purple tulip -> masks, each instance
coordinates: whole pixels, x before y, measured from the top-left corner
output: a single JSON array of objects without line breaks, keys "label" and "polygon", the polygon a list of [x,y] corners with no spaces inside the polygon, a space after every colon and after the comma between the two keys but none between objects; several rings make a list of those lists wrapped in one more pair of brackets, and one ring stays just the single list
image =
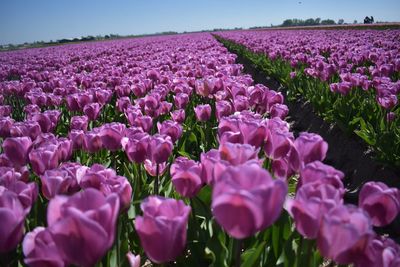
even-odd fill
[{"label": "purple tulip", "polygon": [[[117,194],[111,194],[106,197],[99,191],[91,188],[89,188],[70,197],[62,196],[56,196],[49,202],[47,215],[48,229],[59,252],[64,262],[80,266],[93,266],[106,252],[113,245],[116,228],[116,223],[119,210],[119,202]],[[85,253],[80,253],[85,250]]]},{"label": "purple tulip", "polygon": [[287,191],[287,185],[282,180],[273,180],[267,171],[258,166],[252,165],[244,165],[239,167],[228,167],[214,185],[212,197],[212,212],[218,222],[228,234],[238,239],[242,239],[250,236],[264,229],[269,226],[277,220],[282,210]]},{"label": "purple tulip", "polygon": [[359,195],[359,207],[363,208],[370,216],[372,221],[372,224],[379,227],[384,226],[392,222],[400,211],[400,191],[395,188],[390,188],[382,182],[367,182],[362,188]]},{"label": "purple tulip", "polygon": [[103,146],[101,137],[99,133],[99,128],[96,128],[89,132],[86,132],[84,136],[83,145],[84,150],[90,153],[94,153],[100,150]]},{"label": "purple tulip", "polygon": [[67,265],[62,258],[58,249],[49,230],[43,227],[36,227],[33,231],[26,234],[22,244],[23,252],[25,256],[24,262],[31,267],[51,266],[58,267],[63,267]]},{"label": "purple tulip", "polygon": [[307,184],[299,188],[296,194],[295,199],[287,202],[287,210],[294,219],[297,231],[303,236],[307,238],[314,239],[317,237],[318,232],[323,215],[327,213],[331,209],[343,203],[343,196],[344,190],[338,190],[330,184]]},{"label": "purple tulip", "polygon": [[387,267],[393,267],[400,266],[400,245],[393,240],[387,237],[376,235],[374,239],[368,243],[368,247],[364,255],[365,255],[364,259],[356,266]]},{"label": "purple tulip", "polygon": [[251,160],[258,160],[258,154],[259,150],[252,146],[247,144],[239,144],[229,143],[228,142],[220,144],[219,149],[220,159],[224,160],[235,166],[243,164]]},{"label": "purple tulip", "polygon": [[128,121],[129,125],[133,126],[135,123],[136,118],[140,116],[143,116],[141,109],[138,107],[130,106],[126,108],[124,112],[125,116]]},{"label": "purple tulip", "polygon": [[199,105],[194,108],[195,113],[197,121],[206,121],[210,119],[211,115],[211,106],[207,104],[203,105]]},{"label": "purple tulip", "polygon": [[291,150],[290,155],[290,162],[292,167],[295,171],[299,171],[308,163],[315,161],[321,161],[325,158],[328,148],[328,144],[323,140],[321,136],[311,133],[304,132],[294,141],[294,145]]},{"label": "purple tulip", "polygon": [[176,110],[170,113],[171,115],[172,120],[178,123],[182,124],[185,120],[186,115],[185,114],[185,110],[183,109],[178,109],[180,110]]},{"label": "purple tulip", "polygon": [[88,122],[89,120],[87,116],[74,116],[71,118],[70,129],[73,130],[78,130],[87,131],[88,126]]},{"label": "purple tulip", "polygon": [[270,90],[264,86],[256,85],[248,88],[249,98],[249,102],[251,106],[258,105],[262,103],[264,99],[265,93],[266,90]]},{"label": "purple tulip", "polygon": [[148,134],[146,133],[140,132],[142,133],[138,133],[131,137],[126,137],[122,138],[121,143],[122,147],[126,154],[128,158],[131,162],[139,163],[143,163],[146,158],[147,154],[148,143],[150,138]]},{"label": "purple tulip", "polygon": [[344,187],[342,181],[344,174],[340,171],[334,168],[319,161],[315,161],[305,165],[305,167],[301,170],[300,174],[300,178],[297,187],[299,188],[303,185],[313,183],[321,184],[322,183],[330,184],[339,190],[342,190]]},{"label": "purple tulip", "polygon": [[31,138],[31,140],[35,140],[37,136],[41,133],[41,128],[38,122],[32,121],[26,121],[22,122],[17,122],[12,125],[10,129],[10,136],[13,137],[18,137],[27,136]]},{"label": "purple tulip", "polygon": [[103,147],[108,150],[113,151],[119,150],[121,147],[121,140],[125,135],[126,126],[124,124],[115,122],[113,123],[105,124],[101,127],[99,131],[99,135],[101,139]]},{"label": "purple tulip", "polygon": [[[141,203],[141,208],[143,212],[143,216],[137,216],[135,220],[135,228],[139,236],[143,249],[150,260],[156,263],[163,263],[172,261],[182,253],[186,245],[186,229],[191,208],[185,205],[182,200],[168,199],[156,196],[150,196]],[[164,245],[168,243],[168,247]]]},{"label": "purple tulip", "polygon": [[12,111],[12,110],[11,106],[7,105],[0,105],[0,118],[5,117],[11,116],[10,115]]},{"label": "purple tulip", "polygon": [[291,168],[289,162],[288,157],[284,157],[276,160],[272,160],[271,168],[274,175],[276,177],[285,181],[290,177],[295,174]]},{"label": "purple tulip", "polygon": [[116,103],[116,107],[118,111],[122,113],[123,111],[124,113],[126,109],[132,104],[130,98],[128,97],[121,97],[117,99]]},{"label": "purple tulip", "polygon": [[272,105],[269,111],[270,113],[271,118],[276,117],[278,117],[282,119],[283,120],[288,115],[289,111],[288,107],[286,105],[282,104],[276,104]]},{"label": "purple tulip", "polygon": [[3,188],[5,187],[0,186],[0,219],[1,223],[0,238],[0,253],[8,252],[16,248],[21,239],[23,234],[24,224],[26,212],[20,201],[15,193]]},{"label": "purple tulip", "polygon": [[71,174],[66,171],[60,168],[58,169],[48,170],[43,173],[40,177],[42,184],[42,195],[48,199],[52,199],[55,195],[62,194],[69,194],[77,192],[80,189],[77,182],[76,177],[71,176]]},{"label": "purple tulip", "polygon": [[53,169],[57,167],[59,164],[59,159],[58,146],[54,145],[47,145],[49,146],[40,147],[36,149],[33,149],[29,154],[29,159],[33,170],[37,175],[41,175],[47,170]]},{"label": "purple tulip", "polygon": [[395,113],[394,112],[390,112],[388,113],[387,113],[386,117],[386,121],[390,123],[391,122],[393,122],[396,118],[397,117]]},{"label": "purple tulip", "polygon": [[10,136],[10,130],[13,124],[14,124],[14,120],[12,118],[8,117],[2,117],[4,118],[0,118],[0,137],[2,138],[6,138]]},{"label": "purple tulip", "polygon": [[167,161],[172,152],[173,148],[172,140],[169,136],[165,135],[156,134],[156,135],[151,136],[148,145],[148,159],[149,159],[153,162],[159,164]]},{"label": "purple tulip", "polygon": [[171,176],[171,180],[177,192],[182,196],[190,198],[195,196],[199,192],[202,187],[203,183],[202,176],[202,168],[201,164],[183,157],[178,157],[175,161],[171,166],[170,171]]},{"label": "purple tulip", "polygon": [[130,206],[129,205],[131,200],[132,188],[127,179],[122,176],[118,176],[114,169],[106,168],[102,165],[98,164],[94,164],[88,169],[86,169],[84,173],[80,173],[79,185],[84,189],[87,188],[94,188],[100,191],[106,196],[115,193],[119,196],[121,209],[124,209]]},{"label": "purple tulip", "polygon": [[264,149],[266,155],[270,158],[276,160],[280,159],[284,157],[288,154],[290,150],[293,145],[294,138],[292,133],[291,132],[282,130],[278,128],[275,128],[275,129],[267,131],[265,144]]},{"label": "purple tulip", "polygon": [[340,264],[358,263],[364,256],[364,252],[370,240],[373,236],[371,221],[367,214],[363,210],[359,209],[354,206],[347,206],[339,205],[328,212],[322,220],[317,239],[317,246],[322,256],[331,259]]},{"label": "purple tulip", "polygon": [[32,144],[32,140],[28,137],[16,137],[12,138],[9,138],[5,139],[2,145],[4,152],[8,159],[12,161],[15,166],[23,166],[27,164],[28,162],[28,155],[30,151]]},{"label": "purple tulip", "polygon": [[68,138],[71,140],[72,144],[72,149],[74,150],[78,150],[83,148],[83,146],[85,139],[85,132],[81,130],[71,130],[68,135]]},{"label": "purple tulip", "polygon": [[187,105],[189,102],[189,97],[187,94],[183,93],[180,93],[175,96],[174,97],[174,103],[176,108],[179,109],[184,109]]},{"label": "purple tulip", "polygon": [[150,176],[155,177],[157,176],[157,164],[158,166],[158,175],[161,176],[164,174],[167,169],[167,165],[166,162],[160,163],[158,164],[148,159],[147,158],[144,162],[144,167],[146,171]]},{"label": "purple tulip", "polygon": [[136,117],[135,121],[130,125],[137,127],[141,127],[143,130],[144,131],[149,133],[151,130],[153,126],[153,121],[152,117],[148,116],[144,115],[146,116],[140,116]]},{"label": "purple tulip", "polygon": [[84,106],[83,111],[86,116],[87,116],[90,121],[95,121],[98,117],[100,113],[102,106],[98,103],[92,103]]},{"label": "purple tulip", "polygon": [[219,121],[222,117],[228,116],[232,114],[233,110],[231,103],[227,101],[223,100],[219,101],[217,101],[215,105],[216,111],[216,116]]},{"label": "purple tulip", "polygon": [[170,136],[173,143],[174,143],[181,137],[183,130],[182,126],[178,123],[170,120],[166,120],[161,123],[158,122],[157,125],[158,130],[159,134],[162,134]]},{"label": "purple tulip", "polygon": [[127,257],[130,267],[140,267],[141,258],[140,255],[134,255],[133,253],[129,252],[126,254],[126,258]]}]

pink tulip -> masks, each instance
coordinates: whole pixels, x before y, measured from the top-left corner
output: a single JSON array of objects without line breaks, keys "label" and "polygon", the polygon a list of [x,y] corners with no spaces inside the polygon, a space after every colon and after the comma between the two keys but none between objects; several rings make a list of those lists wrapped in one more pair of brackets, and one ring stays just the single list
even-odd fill
[{"label": "pink tulip", "polygon": [[[135,220],[135,228],[139,236],[143,249],[150,260],[156,263],[164,263],[172,261],[182,253],[186,245],[186,229],[191,208],[185,205],[182,200],[168,199],[156,196],[150,196],[141,203],[141,208],[143,212],[143,216],[137,216]],[[168,243],[168,247],[164,245]]]},{"label": "pink tulip", "polygon": [[400,212],[400,191],[396,188],[390,188],[382,182],[369,182],[364,184],[360,192],[359,197],[359,206],[363,209],[370,215],[373,225],[379,227],[384,226],[392,222]]},{"label": "pink tulip", "polygon": [[287,191],[287,185],[282,180],[273,180],[267,171],[256,165],[245,165],[237,167],[228,167],[214,185],[212,197],[212,212],[218,222],[228,234],[238,239],[242,239],[251,236],[257,232],[265,229],[277,220],[282,210]]}]

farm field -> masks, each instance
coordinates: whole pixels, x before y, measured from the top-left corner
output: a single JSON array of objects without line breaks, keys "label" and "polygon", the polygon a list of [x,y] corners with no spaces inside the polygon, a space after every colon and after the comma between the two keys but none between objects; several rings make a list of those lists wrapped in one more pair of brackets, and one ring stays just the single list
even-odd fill
[{"label": "farm field", "polygon": [[[398,100],[400,92],[400,30],[255,30],[184,34],[73,44],[0,53],[0,266],[298,266],[400,266],[399,225],[400,193],[393,178],[386,185],[384,177],[361,180],[356,188],[348,188],[344,171],[326,161],[331,146],[322,136],[311,131],[297,131],[292,128],[289,102],[301,101],[310,104],[314,113],[328,123],[335,124],[348,138],[356,138],[373,152],[369,157],[371,161],[387,166],[396,177],[400,165],[400,110]],[[284,86],[278,89],[256,82],[237,59],[244,58],[262,73]],[[355,196],[351,205],[345,196],[350,193]]]}]

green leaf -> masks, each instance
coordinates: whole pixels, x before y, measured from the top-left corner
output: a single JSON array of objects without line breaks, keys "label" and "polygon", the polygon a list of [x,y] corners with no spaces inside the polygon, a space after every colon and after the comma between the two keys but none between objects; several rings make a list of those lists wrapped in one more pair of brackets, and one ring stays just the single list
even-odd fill
[{"label": "green leaf", "polygon": [[257,266],[259,259],[261,255],[264,250],[266,243],[267,242],[263,241],[255,248],[252,248],[245,251],[242,255],[243,260],[244,260],[241,266],[244,267],[250,267]]}]

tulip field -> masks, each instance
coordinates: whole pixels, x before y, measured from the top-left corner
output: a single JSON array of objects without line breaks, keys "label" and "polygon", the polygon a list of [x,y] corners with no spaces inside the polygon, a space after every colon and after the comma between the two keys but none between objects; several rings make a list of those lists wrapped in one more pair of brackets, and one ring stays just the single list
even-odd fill
[{"label": "tulip field", "polygon": [[[380,230],[393,222],[400,212],[400,191],[381,182],[366,182],[359,188],[357,205],[345,203],[344,172],[324,163],[329,146],[320,135],[309,132],[294,133],[286,120],[290,111],[285,100],[303,99],[312,103],[318,113],[328,120],[337,122],[345,131],[354,132],[377,152],[377,160],[400,167],[400,110],[397,98],[400,92],[400,31],[344,31],[340,34],[312,31],[241,31],[171,35],[65,45],[0,53],[0,266],[97,266],[102,267],[125,266],[283,266],[316,266],[400,267],[400,244]],[[285,94],[254,82],[228,47],[249,58],[288,88]]]},{"label": "tulip field", "polygon": [[262,69],[277,79],[288,88],[287,94],[289,99],[295,100],[301,98],[311,103],[315,111],[327,120],[334,122],[346,132],[356,134],[375,151],[377,160],[400,169],[400,110],[397,97],[400,93],[400,59],[399,55],[400,45],[400,30],[377,31],[373,30],[348,30],[342,31],[302,30],[298,31],[245,31],[219,34],[228,46],[248,58]]}]

